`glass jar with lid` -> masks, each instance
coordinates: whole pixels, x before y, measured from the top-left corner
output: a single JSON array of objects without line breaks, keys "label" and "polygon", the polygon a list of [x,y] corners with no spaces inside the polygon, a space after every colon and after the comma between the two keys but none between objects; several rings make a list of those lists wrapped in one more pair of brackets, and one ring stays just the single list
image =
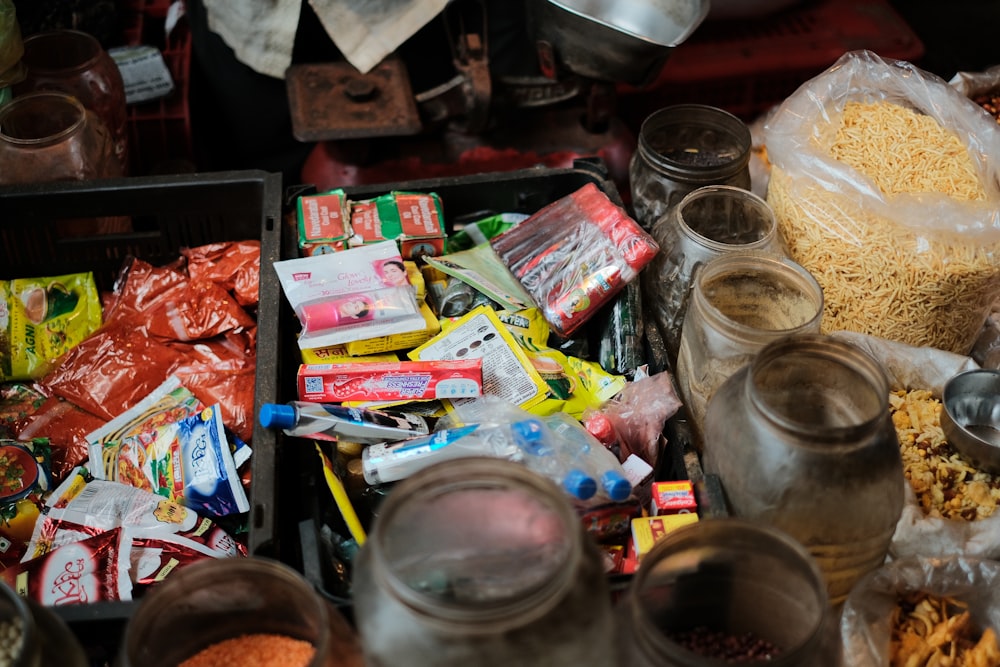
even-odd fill
[{"label": "glass jar with lid", "polygon": [[797,333],[819,333],[823,310],[823,292],[817,280],[801,266],[786,257],[769,253],[735,252],[714,258],[701,266],[693,281],[689,307],[684,318],[676,368],[676,378],[679,392],[688,409],[696,445],[699,449],[707,403],[720,385],[731,375],[749,362],[769,342]]},{"label": "glass jar with lid", "polygon": [[889,384],[884,370],[876,359],[846,340],[823,334],[795,334],[767,344],[749,363],[727,379],[710,399],[705,416],[702,461],[705,473],[719,476],[732,515],[773,525],[801,541],[817,561],[825,577],[830,604],[839,605],[859,578],[883,563],[903,507],[905,483],[898,440],[888,407]]},{"label": "glass jar with lid", "polygon": [[37,602],[20,596],[16,591],[4,582],[0,582],[0,656],[2,664],[18,667],[45,667],[56,664],[62,667],[86,667],[90,664],[81,645],[65,622],[48,608]]},{"label": "glass jar with lid", "polygon": [[748,126],[736,116],[722,109],[702,104],[680,104],[661,109],[648,116],[641,125],[636,148],[629,165],[631,204],[636,219],[644,229],[648,229],[690,192],[700,187],[713,184],[731,185],[749,190],[751,186],[749,163],[752,140]]},{"label": "glass jar with lid", "polygon": [[383,503],[366,542],[357,555],[352,582],[355,616],[368,667],[454,667],[472,665],[479,667],[601,666],[617,664],[609,588],[598,552],[567,497],[553,482],[517,463],[499,459],[469,458],[436,464],[400,482]]},{"label": "glass jar with lid", "polygon": [[688,307],[692,282],[699,267],[715,257],[738,251],[758,251],[786,255],[787,251],[778,230],[774,212],[764,199],[747,190],[727,185],[712,185],[699,188],[687,194],[669,213],[658,220],[650,232],[661,248],[656,256],[644,269],[641,275],[644,304],[654,323],[658,328],[671,361],[676,360],[679,349],[683,320]]},{"label": "glass jar with lid", "polygon": [[829,605],[822,575],[813,558],[794,538],[769,525],[730,517],[703,520],[671,531],[647,553],[618,606],[619,637],[623,667],[708,667],[733,663],[769,665],[776,667],[836,667],[840,654],[835,614]]}]

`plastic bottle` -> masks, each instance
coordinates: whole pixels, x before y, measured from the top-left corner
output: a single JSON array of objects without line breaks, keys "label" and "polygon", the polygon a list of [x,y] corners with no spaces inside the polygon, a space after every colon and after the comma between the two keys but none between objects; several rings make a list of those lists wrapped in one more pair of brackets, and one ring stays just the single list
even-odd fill
[{"label": "plastic bottle", "polygon": [[587,500],[595,495],[597,488],[597,481],[585,468],[584,461],[572,449],[553,439],[553,435],[538,418],[511,423],[511,432],[516,443],[524,455],[523,463],[529,468],[546,476],[553,480],[572,496],[581,500]]},{"label": "plastic bottle", "polygon": [[323,439],[342,439],[353,442],[367,444],[398,441],[430,433],[426,419],[417,415],[349,407],[333,404],[299,401],[293,401],[286,404],[267,403],[261,406],[258,416],[261,425],[267,428],[282,429],[287,435]]},{"label": "plastic bottle", "polygon": [[557,438],[564,441],[559,445],[573,452],[582,468],[600,482],[600,490],[610,499],[615,502],[625,501],[631,494],[632,486],[616,456],[595,437],[579,422],[571,416],[563,412],[557,412],[544,418],[545,422]]}]

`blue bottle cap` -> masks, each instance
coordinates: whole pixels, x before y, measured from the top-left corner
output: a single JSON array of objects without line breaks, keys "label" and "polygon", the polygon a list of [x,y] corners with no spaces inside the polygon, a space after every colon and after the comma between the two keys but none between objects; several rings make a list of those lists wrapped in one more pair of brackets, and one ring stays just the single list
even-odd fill
[{"label": "blue bottle cap", "polygon": [[512,422],[510,426],[515,436],[524,442],[534,442],[539,440],[543,437],[542,422],[537,419],[532,418],[523,420]]},{"label": "blue bottle cap", "polygon": [[626,500],[631,494],[632,490],[632,486],[628,479],[615,470],[607,470],[601,477],[601,485],[605,492],[612,501],[619,502]]},{"label": "blue bottle cap", "polygon": [[563,479],[563,488],[573,496],[581,500],[586,500],[594,496],[597,490],[597,485],[595,480],[584,472],[578,469],[570,469]]},{"label": "blue bottle cap", "polygon": [[281,404],[266,403],[261,406],[258,416],[261,424],[264,428],[270,428],[285,429],[294,427],[296,422],[296,411],[292,406]]}]

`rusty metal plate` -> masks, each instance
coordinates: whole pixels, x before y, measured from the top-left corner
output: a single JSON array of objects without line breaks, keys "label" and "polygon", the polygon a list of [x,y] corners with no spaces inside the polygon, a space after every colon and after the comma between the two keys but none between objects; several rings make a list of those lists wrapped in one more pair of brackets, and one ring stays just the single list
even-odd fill
[{"label": "rusty metal plate", "polygon": [[423,128],[405,66],[399,58],[391,56],[364,75],[346,61],[294,65],[287,70],[286,82],[294,136],[303,142],[356,138],[415,135]]}]

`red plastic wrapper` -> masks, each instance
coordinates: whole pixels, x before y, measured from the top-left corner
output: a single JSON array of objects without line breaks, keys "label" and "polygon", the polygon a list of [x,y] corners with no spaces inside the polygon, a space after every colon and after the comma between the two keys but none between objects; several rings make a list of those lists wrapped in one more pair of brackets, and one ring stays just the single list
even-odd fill
[{"label": "red plastic wrapper", "polygon": [[142,593],[141,589],[157,584],[180,569],[196,562],[210,558],[223,558],[236,556],[225,556],[202,545],[196,541],[179,535],[152,534],[143,529],[126,529],[125,536],[130,545],[131,578],[137,594]]},{"label": "red plastic wrapper", "polygon": [[84,410],[73,403],[56,396],[51,396],[28,418],[16,437],[26,441],[36,437],[48,438],[51,449],[51,468],[54,479],[64,479],[76,466],[86,462],[88,458],[87,434],[104,425],[107,421]]},{"label": "red plastic wrapper", "polygon": [[192,279],[211,281],[231,293],[240,305],[248,308],[256,305],[259,297],[260,242],[253,240],[217,243],[181,250],[187,261],[188,273]]},{"label": "red plastic wrapper", "polygon": [[16,438],[18,434],[30,420],[32,415],[44,404],[48,397],[39,385],[29,382],[11,382],[0,385],[0,438]]},{"label": "red plastic wrapper", "polygon": [[570,336],[636,277],[644,266],[654,258],[659,249],[655,240],[618,205],[591,182],[572,193],[554,202],[490,241],[491,247],[533,298],[553,331],[564,338]]},{"label": "red plastic wrapper", "polygon": [[9,567],[0,573],[0,577],[23,597],[33,600],[45,606],[57,606],[132,599],[132,585],[129,576],[129,548],[123,548],[122,530],[117,528],[80,541],[62,546],[38,558]]}]

